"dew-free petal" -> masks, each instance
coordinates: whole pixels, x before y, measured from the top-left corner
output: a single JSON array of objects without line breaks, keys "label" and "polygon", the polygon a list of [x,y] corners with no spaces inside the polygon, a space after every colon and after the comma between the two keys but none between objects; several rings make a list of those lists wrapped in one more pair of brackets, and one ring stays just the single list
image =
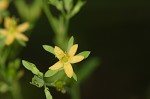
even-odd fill
[{"label": "dew-free petal", "polygon": [[58,48],[60,47],[55,46],[54,51],[55,54],[58,59],[60,59],[66,54],[61,50],[63,49]]},{"label": "dew-free petal", "polygon": [[70,78],[73,76],[73,69],[70,63],[66,63],[65,65],[64,63],[64,70],[67,76]]},{"label": "dew-free petal", "polygon": [[49,68],[49,69],[54,70],[56,70],[62,67],[63,65],[64,64],[60,61],[59,61],[50,67]]},{"label": "dew-free petal", "polygon": [[69,51],[68,54],[70,57],[74,56],[77,50],[78,46],[78,44],[76,44],[72,46]]},{"label": "dew-free petal", "polygon": [[85,58],[82,56],[73,56],[72,58],[71,56],[70,63],[77,63],[83,60]]}]

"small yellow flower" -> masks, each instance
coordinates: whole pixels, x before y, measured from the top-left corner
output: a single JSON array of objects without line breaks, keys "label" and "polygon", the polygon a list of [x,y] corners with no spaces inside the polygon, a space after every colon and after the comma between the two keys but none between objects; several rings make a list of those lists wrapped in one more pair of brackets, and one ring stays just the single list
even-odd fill
[{"label": "small yellow flower", "polygon": [[50,67],[48,68],[52,70],[57,70],[61,68],[62,67],[63,67],[66,74],[70,79],[72,77],[74,72],[73,71],[72,65],[70,65],[81,61],[84,59],[84,56],[78,55],[75,56],[76,50],[77,52],[78,44],[74,44],[76,45],[73,45],[70,49],[68,53],[63,52],[59,47],[55,46],[54,51],[54,52],[56,56],[59,60],[59,61]]},{"label": "small yellow flower", "polygon": [[0,35],[2,35],[6,37],[5,44],[8,45],[12,44],[15,39],[26,41],[28,41],[28,37],[21,33],[24,32],[29,28],[29,23],[26,22],[19,25],[17,25],[17,23],[15,19],[13,18],[11,18],[7,17],[6,19],[5,17],[4,24],[5,29],[0,29]]},{"label": "small yellow flower", "polygon": [[8,5],[9,5],[9,1],[7,0],[0,0],[0,11],[2,11],[6,9],[7,9]]}]

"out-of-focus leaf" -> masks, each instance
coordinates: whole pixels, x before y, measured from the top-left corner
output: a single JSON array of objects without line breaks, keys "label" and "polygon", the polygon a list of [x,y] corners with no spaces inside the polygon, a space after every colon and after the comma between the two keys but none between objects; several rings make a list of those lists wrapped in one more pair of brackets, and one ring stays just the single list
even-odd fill
[{"label": "out-of-focus leaf", "polygon": [[33,19],[31,21],[37,20],[40,16],[42,11],[42,5],[43,1],[41,0],[34,0],[34,4],[33,2],[32,6],[30,6],[30,17]]},{"label": "out-of-focus leaf", "polygon": [[15,77],[17,72],[15,68],[13,68],[13,64],[9,64],[6,74],[7,74],[6,77],[7,75],[7,80],[11,82],[11,80],[12,82]]},{"label": "out-of-focus leaf", "polygon": [[27,44],[23,41],[18,39],[17,40],[20,45],[25,47],[26,45]]},{"label": "out-of-focus leaf", "polygon": [[85,1],[78,1],[74,8],[73,9],[70,14],[70,17],[72,17],[78,13],[85,3]]},{"label": "out-of-focus leaf", "polygon": [[43,79],[39,78],[41,77],[36,76],[35,75],[32,79],[31,85],[32,84],[38,87],[43,87],[44,83]]},{"label": "out-of-focus leaf", "polygon": [[57,70],[49,70],[45,73],[44,77],[50,77],[54,75],[59,71]]},{"label": "out-of-focus leaf", "polygon": [[0,12],[0,16],[1,15],[4,17],[10,16],[8,15],[10,14],[9,11],[5,11],[7,10]]},{"label": "out-of-focus leaf", "polygon": [[20,59],[16,59],[14,62],[14,66],[16,70],[19,69],[21,62],[21,60]]},{"label": "out-of-focus leaf", "polygon": [[61,0],[49,0],[49,4],[50,4],[56,7],[57,10],[62,11],[63,9],[63,1]]},{"label": "out-of-focus leaf", "polygon": [[91,72],[92,74],[94,70],[98,67],[100,62],[101,62],[101,60],[95,57],[88,59],[87,60],[82,66],[81,64],[81,67],[78,72],[77,75],[78,73],[78,82],[80,83],[86,79],[91,75]]},{"label": "out-of-focus leaf", "polygon": [[4,82],[0,82],[0,92],[3,93],[7,92],[9,90],[9,86],[5,83]]},{"label": "out-of-focus leaf", "polygon": [[15,0],[15,5],[20,15],[23,19],[28,20],[29,15],[30,11],[29,13],[29,8],[26,4],[24,0]]},{"label": "out-of-focus leaf", "polygon": [[71,8],[72,10],[73,4],[73,0],[64,0],[64,6],[67,12],[70,12]]},{"label": "out-of-focus leaf", "polygon": [[63,9],[63,2],[61,0],[56,3],[56,8],[60,11],[64,10]]},{"label": "out-of-focus leaf", "polygon": [[55,49],[51,46],[47,45],[43,45],[43,48],[47,51],[55,55],[54,50]]},{"label": "out-of-focus leaf", "polygon": [[0,35],[0,47],[1,47],[5,45],[5,37]]},{"label": "out-of-focus leaf", "polygon": [[75,73],[73,74],[73,78],[76,82],[77,81],[77,77]]},{"label": "out-of-focus leaf", "polygon": [[[7,79],[10,81],[14,80],[17,76],[19,74],[17,73],[20,66],[20,59],[17,59],[11,62],[9,62],[8,67],[6,73],[7,71],[6,75],[7,73]],[[17,79],[18,79],[18,78],[17,77]]]},{"label": "out-of-focus leaf", "polygon": [[43,75],[44,74],[40,72],[35,65],[35,64],[29,62],[24,60],[22,60],[22,63],[26,69],[30,70],[33,74],[37,75],[42,77]]},{"label": "out-of-focus leaf", "polygon": [[15,0],[15,4],[18,11],[21,17],[25,19],[25,20],[30,22],[34,22],[38,19],[40,15],[42,10],[41,11],[42,7],[42,2],[44,1],[40,0],[34,0],[34,3],[33,1],[32,5],[25,4],[27,3],[23,0]]},{"label": "out-of-focus leaf", "polygon": [[71,50],[70,49],[73,45],[74,41],[74,37],[72,35],[70,39],[69,39],[67,51]]},{"label": "out-of-focus leaf", "polygon": [[44,91],[45,93],[46,99],[53,99],[53,98],[48,88],[49,87],[45,87]]},{"label": "out-of-focus leaf", "polygon": [[90,55],[90,51],[84,51],[76,55],[80,55],[85,57],[83,58],[86,58]]},{"label": "out-of-focus leaf", "polygon": [[18,71],[18,72],[16,76],[17,81],[18,80],[24,75],[24,71],[22,70]]}]

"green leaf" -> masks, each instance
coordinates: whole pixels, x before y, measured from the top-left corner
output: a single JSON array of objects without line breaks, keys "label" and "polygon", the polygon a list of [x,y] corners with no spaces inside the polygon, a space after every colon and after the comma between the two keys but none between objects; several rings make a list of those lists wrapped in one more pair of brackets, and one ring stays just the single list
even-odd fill
[{"label": "green leaf", "polygon": [[73,0],[64,0],[64,6],[67,12],[70,12],[71,8],[72,10],[73,4]]},{"label": "green leaf", "polygon": [[61,0],[57,2],[56,3],[55,5],[58,10],[61,11],[63,10],[63,2]]},{"label": "green leaf", "polygon": [[26,46],[26,42],[25,42],[21,40],[17,39],[18,43],[23,46],[25,47]]},{"label": "green leaf", "polygon": [[5,83],[4,82],[0,82],[0,92],[3,93],[7,92],[9,90],[9,86]]},{"label": "green leaf", "polygon": [[40,72],[35,65],[35,64],[29,62],[24,60],[22,60],[22,63],[26,69],[30,70],[33,74],[37,75],[42,77],[43,75],[44,74]]},{"label": "green leaf", "polygon": [[59,71],[57,70],[49,70],[45,73],[44,77],[50,77],[54,75]]},{"label": "green leaf", "polygon": [[77,77],[75,73],[73,74],[73,78],[76,82],[77,81]]},{"label": "green leaf", "polygon": [[9,11],[5,11],[7,10],[0,12],[2,17],[6,17],[10,15]]},{"label": "green leaf", "polygon": [[0,36],[0,47],[4,46],[5,45],[5,41],[6,37],[2,36]]},{"label": "green leaf", "polygon": [[14,66],[16,70],[18,70],[20,66],[21,62],[21,60],[20,59],[16,59],[14,62]]},{"label": "green leaf", "polygon": [[34,22],[40,17],[42,9],[42,2],[44,1],[40,0],[33,0],[32,4],[30,5],[25,2],[25,0],[14,0],[14,2],[20,16],[24,19],[32,23],[33,22]]},{"label": "green leaf", "polygon": [[74,41],[74,37],[72,35],[70,39],[69,39],[67,51],[69,52],[70,49],[73,45]]},{"label": "green leaf", "polygon": [[32,84],[38,87],[43,87],[44,86],[44,82],[43,79],[39,78],[41,77],[35,76],[32,78],[32,82],[29,84]]},{"label": "green leaf", "polygon": [[[28,16],[30,20],[33,22],[37,20],[40,16],[42,11],[42,8],[43,4],[42,6],[43,1],[41,0],[34,0],[32,4],[32,6],[30,6],[30,16]],[[30,18],[31,18],[32,19],[30,19]]]},{"label": "green leaf", "polygon": [[78,78],[78,82],[81,83],[81,82],[86,80],[86,79],[90,77],[90,76],[93,72],[99,65],[101,61],[99,58],[94,57],[89,59],[82,65],[81,66],[81,67],[78,72],[77,74],[79,75]]},{"label": "green leaf", "polygon": [[85,57],[83,58],[86,58],[90,55],[90,51],[84,51],[76,55],[80,55]]},{"label": "green leaf", "polygon": [[78,1],[74,8],[73,9],[70,14],[70,17],[72,17],[78,13],[85,3],[85,1]]},{"label": "green leaf", "polygon": [[57,10],[62,11],[63,9],[63,1],[61,0],[49,0],[49,4],[54,5],[52,6],[56,7]]},{"label": "green leaf", "polygon": [[19,14],[23,19],[28,20],[29,14],[30,14],[29,5],[28,7],[24,0],[15,0],[15,2],[14,2]]},{"label": "green leaf", "polygon": [[43,47],[46,51],[51,53],[55,55],[54,50],[55,49],[51,46],[47,45],[43,45]]},{"label": "green leaf", "polygon": [[53,98],[48,88],[49,87],[45,87],[44,91],[45,93],[46,99],[53,99]]}]

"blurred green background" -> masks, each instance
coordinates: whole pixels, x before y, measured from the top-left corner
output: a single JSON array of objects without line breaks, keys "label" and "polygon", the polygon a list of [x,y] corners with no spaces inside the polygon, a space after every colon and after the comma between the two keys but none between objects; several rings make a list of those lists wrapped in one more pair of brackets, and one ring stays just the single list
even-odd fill
[{"label": "blurred green background", "polygon": [[[81,99],[150,99],[150,66],[148,63],[149,59],[148,52],[150,51],[149,47],[150,27],[150,0],[87,0],[86,4],[80,12],[79,14],[74,17],[71,21],[69,33],[75,37],[76,41],[79,45],[79,50],[91,50],[92,52],[91,56],[98,56],[101,63],[91,76],[82,84],[81,89]],[[22,51],[20,57],[31,62],[35,63],[41,71],[45,72],[48,68],[50,66],[56,61],[52,55],[43,50],[42,45],[45,44],[52,45],[54,46],[53,42],[54,34],[48,23],[48,22],[43,12],[42,16],[37,23],[31,35],[27,46]],[[25,70],[25,76],[21,79],[22,85],[22,91],[24,99],[34,99],[32,98],[41,99],[45,99],[44,92],[36,87],[29,84],[33,75],[23,67],[21,68]],[[69,95],[67,94],[64,95],[56,91],[52,87],[51,92],[54,98],[55,99],[69,99]],[[17,15],[16,9],[12,6],[9,8]]]}]

